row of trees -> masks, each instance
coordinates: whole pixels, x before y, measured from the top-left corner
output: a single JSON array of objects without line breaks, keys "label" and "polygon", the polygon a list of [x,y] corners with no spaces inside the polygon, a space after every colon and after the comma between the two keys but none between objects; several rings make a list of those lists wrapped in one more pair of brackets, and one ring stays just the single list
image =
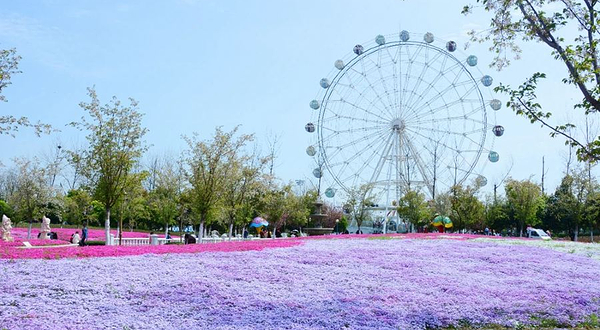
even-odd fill
[{"label": "row of trees", "polygon": [[[0,211],[19,221],[28,221],[30,230],[33,222],[47,214],[54,222],[79,225],[85,222],[104,226],[107,243],[111,229],[117,224],[122,229],[125,222],[132,228],[158,229],[178,224],[180,228],[190,224],[198,226],[198,233],[203,235],[205,227],[217,228],[232,235],[235,228],[246,226],[253,217],[262,216],[276,227],[299,227],[307,224],[317,194],[313,191],[305,191],[300,194],[293,193],[292,185],[283,183],[273,176],[275,148],[267,155],[261,155],[253,144],[254,135],[238,134],[238,127],[227,133],[218,127],[211,139],[202,140],[197,133],[184,137],[187,147],[183,154],[176,157],[155,158],[146,167],[140,162],[149,150],[143,139],[148,130],[141,126],[142,114],[139,110],[137,101],[130,98],[127,105],[114,97],[107,104],[102,104],[94,88],[88,88],[89,102],[79,103],[85,114],[79,120],[69,124],[86,134],[87,144],[84,148],[63,148],[57,145],[57,153],[43,162],[36,158],[15,160],[15,166],[2,172],[0,176]],[[14,49],[0,51],[0,101],[6,101],[2,93],[3,89],[11,84],[11,76],[18,73],[19,57]],[[0,133],[13,135],[22,127],[33,127],[38,134],[52,132],[52,127],[43,123],[31,124],[28,119],[6,115],[0,117]],[[341,218],[336,212],[331,212],[333,217]]]},{"label": "row of trees", "polygon": [[[126,111],[114,115],[119,102],[113,102],[113,108],[95,112],[97,123],[86,122],[91,147],[83,151],[63,150],[64,154],[45,164],[37,159],[19,159],[14,167],[3,171],[0,176],[0,212],[9,215],[16,221],[36,222],[45,214],[55,223],[80,225],[86,222],[97,226],[152,230],[163,229],[176,225],[181,228],[194,224],[200,234],[207,228],[232,235],[236,230],[248,225],[254,217],[260,216],[268,220],[274,228],[291,229],[306,226],[317,195],[315,191],[294,191],[292,184],[284,184],[265,170],[271,156],[262,156],[252,144],[253,135],[238,134],[236,128],[227,133],[218,127],[210,140],[202,140],[196,135],[185,137],[188,147],[180,157],[155,157],[145,167],[139,161],[145,149],[132,135],[142,136],[145,131],[139,128],[131,129],[131,125],[137,126],[140,121],[119,119]],[[57,182],[74,183],[66,192]],[[93,100],[92,104],[97,104],[94,91],[89,90]],[[62,167],[54,162],[65,163]]]},{"label": "row of trees", "polygon": [[[233,235],[235,228],[246,226],[253,217],[262,216],[271,222],[274,228],[307,226],[317,192],[294,193],[292,184],[284,184],[275,178],[269,166],[275,156],[275,150],[263,156],[253,144],[254,135],[239,134],[237,128],[227,132],[218,127],[210,139],[202,140],[197,133],[184,138],[188,148],[178,157],[155,158],[144,167],[141,162],[148,149],[143,140],[147,130],[141,126],[142,115],[135,100],[131,99],[127,106],[115,98],[102,106],[94,89],[88,89],[90,101],[79,104],[87,115],[70,124],[87,133],[88,146],[82,149],[57,147],[57,154],[44,164],[36,159],[18,159],[12,169],[4,171],[0,177],[0,211],[30,224],[45,214],[55,221],[78,225],[86,221],[105,226],[107,241],[110,227],[124,228],[124,220],[129,227],[153,230],[177,224],[180,228],[190,224],[198,225],[198,233],[204,233],[206,227]],[[540,186],[530,181],[506,180],[506,197],[479,199],[477,187],[457,186],[445,194],[438,195],[434,201],[427,201],[421,192],[408,190],[398,202],[398,214],[416,226],[427,226],[435,213],[450,215],[456,229],[480,230],[486,227],[499,231],[508,230],[522,234],[525,225],[542,225],[545,229],[572,234],[575,239],[581,226],[592,230],[598,226],[600,190],[591,173],[592,162],[588,161],[587,169],[567,175],[552,196],[543,194]],[[371,188],[367,185],[349,193],[345,203],[347,213],[360,225],[369,215],[368,206],[376,201],[367,195]],[[334,219],[345,220],[333,207],[326,207],[330,212],[329,222],[323,225],[333,227]]]},{"label": "row of trees", "polygon": [[579,233],[583,228],[592,233],[600,227],[600,185],[591,177],[587,169],[574,172],[564,176],[561,183],[551,195],[543,193],[540,185],[529,180],[521,180],[507,179],[505,186],[506,195],[499,198],[488,196],[482,201],[478,196],[478,188],[468,186],[456,186],[449,192],[439,195],[435,201],[427,201],[422,193],[415,191],[409,191],[399,200],[398,211],[399,216],[415,226],[429,226],[435,214],[450,215],[454,225],[453,230],[466,230],[479,231],[485,228],[514,235],[523,236],[526,225],[539,226],[554,233],[564,233],[576,241]]}]

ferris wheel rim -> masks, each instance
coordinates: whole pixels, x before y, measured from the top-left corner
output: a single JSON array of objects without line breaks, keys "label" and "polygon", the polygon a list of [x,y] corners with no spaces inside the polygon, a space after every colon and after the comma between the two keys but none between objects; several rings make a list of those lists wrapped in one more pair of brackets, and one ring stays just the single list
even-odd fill
[{"label": "ferris wheel rim", "polygon": [[401,47],[415,47],[426,48],[434,51],[438,54],[452,60],[454,65],[459,65],[460,72],[464,72],[468,77],[468,81],[476,88],[477,103],[481,106],[479,110],[482,114],[482,121],[481,134],[479,138],[478,149],[474,158],[469,162],[469,167],[466,174],[459,179],[459,183],[464,182],[477,165],[484,149],[487,136],[487,113],[484,99],[481,90],[478,86],[478,82],[466,65],[450,52],[429,43],[414,41],[391,41],[381,45],[376,45],[367,49],[361,54],[351,59],[348,63],[344,64],[343,69],[339,70],[331,80],[330,84],[321,98],[321,105],[319,110],[317,126],[318,127],[319,167],[325,166],[330,175],[346,192],[349,188],[343,180],[334,172],[330,157],[327,154],[326,137],[323,136],[324,132],[323,125],[326,112],[327,112],[331,97],[343,77],[356,65],[365,58],[383,50]]}]

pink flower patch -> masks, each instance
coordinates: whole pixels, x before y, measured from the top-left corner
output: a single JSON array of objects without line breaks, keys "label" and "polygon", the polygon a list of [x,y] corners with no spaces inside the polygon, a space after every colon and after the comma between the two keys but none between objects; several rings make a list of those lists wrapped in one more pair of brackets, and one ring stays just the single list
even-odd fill
[{"label": "pink flower patch", "polygon": [[81,247],[77,246],[63,247],[55,247],[28,249],[22,248],[22,244],[17,242],[5,243],[0,243],[0,259],[50,259],[73,258],[105,257],[126,256],[149,254],[195,253],[206,252],[258,251],[269,248],[282,248],[294,246],[302,244],[300,240],[271,240],[265,239],[261,240],[236,242],[211,243],[183,245],[131,246],[89,246]]}]

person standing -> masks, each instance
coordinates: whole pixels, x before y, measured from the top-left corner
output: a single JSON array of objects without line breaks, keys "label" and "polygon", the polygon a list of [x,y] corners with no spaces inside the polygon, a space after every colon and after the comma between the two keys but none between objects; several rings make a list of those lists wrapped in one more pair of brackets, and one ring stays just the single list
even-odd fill
[{"label": "person standing", "polygon": [[80,246],[85,246],[86,244],[85,240],[86,241],[88,237],[88,231],[87,224],[84,224],[83,229],[82,227],[82,232],[81,239],[79,243]]}]

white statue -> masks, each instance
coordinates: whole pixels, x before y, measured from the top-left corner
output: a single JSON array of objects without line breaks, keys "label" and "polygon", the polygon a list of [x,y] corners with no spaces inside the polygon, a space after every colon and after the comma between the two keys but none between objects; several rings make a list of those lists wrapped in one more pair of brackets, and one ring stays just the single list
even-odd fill
[{"label": "white statue", "polygon": [[40,239],[47,239],[50,232],[50,219],[48,218],[44,215],[42,218],[41,228],[40,233]]},{"label": "white statue", "polygon": [[3,214],[2,219],[2,240],[7,242],[11,242],[15,239],[11,236],[11,232],[12,226],[11,219],[7,217],[7,216]]}]

